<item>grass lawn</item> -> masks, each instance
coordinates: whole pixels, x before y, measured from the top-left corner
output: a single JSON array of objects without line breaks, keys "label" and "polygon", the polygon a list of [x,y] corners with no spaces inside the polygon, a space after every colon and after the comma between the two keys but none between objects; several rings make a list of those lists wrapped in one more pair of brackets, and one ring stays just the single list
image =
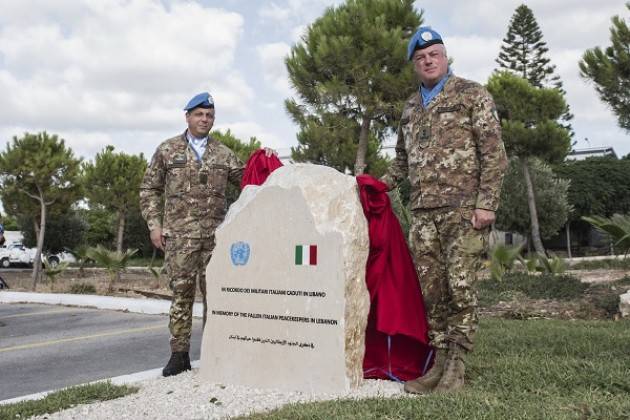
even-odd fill
[{"label": "grass lawn", "polygon": [[131,386],[124,386],[114,385],[109,382],[101,382],[97,383],[73,387],[49,394],[45,398],[37,400],[26,401],[4,405],[0,405],[0,420],[17,419],[23,419],[38,415],[60,411],[81,404],[86,404],[118,398],[137,392],[139,388]]},{"label": "grass lawn", "polygon": [[475,351],[467,357],[467,386],[464,391],[450,395],[433,395],[392,399],[350,400],[291,405],[267,414],[253,415],[247,419],[495,419],[630,419],[630,321],[505,320],[488,318],[482,320]]}]

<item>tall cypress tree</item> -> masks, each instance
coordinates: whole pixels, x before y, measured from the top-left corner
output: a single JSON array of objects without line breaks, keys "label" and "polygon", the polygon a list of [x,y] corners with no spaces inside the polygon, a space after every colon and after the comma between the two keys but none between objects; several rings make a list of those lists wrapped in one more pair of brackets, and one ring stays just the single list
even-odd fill
[{"label": "tall cypress tree", "polygon": [[[508,31],[496,61],[502,69],[506,69],[527,80],[532,85],[539,88],[557,88],[563,95],[567,93],[563,89],[561,79],[555,72],[555,67],[547,55],[548,51],[547,44],[543,39],[543,35],[531,9],[524,4],[518,6],[510,21]],[[560,120],[567,122],[573,118],[568,105]],[[571,131],[571,127],[568,123],[565,127]]]},{"label": "tall cypress tree", "polygon": [[550,60],[547,56],[548,49],[544,41],[542,32],[530,8],[523,4],[518,7],[511,19],[507,34],[503,41],[500,53],[496,61],[500,67],[511,71],[530,82],[534,87],[553,87],[561,89],[562,84],[558,76],[554,74],[555,66],[550,64]]}]

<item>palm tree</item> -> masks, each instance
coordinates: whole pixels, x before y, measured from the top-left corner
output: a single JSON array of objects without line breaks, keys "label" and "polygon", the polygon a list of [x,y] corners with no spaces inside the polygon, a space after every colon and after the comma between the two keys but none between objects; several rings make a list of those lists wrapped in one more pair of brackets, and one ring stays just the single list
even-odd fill
[{"label": "palm tree", "polygon": [[138,252],[138,249],[129,249],[124,252],[113,251],[109,250],[99,244],[97,247],[90,248],[87,253],[87,256],[106,268],[109,274],[108,293],[112,293],[115,280],[120,277],[120,273],[126,270],[130,258]]},{"label": "palm tree", "polygon": [[69,265],[69,262],[63,262],[56,264],[51,264],[46,260],[44,260],[44,273],[50,282],[51,284],[51,292],[54,291],[54,288],[57,276],[64,272]]},{"label": "palm tree", "polygon": [[582,217],[582,219],[592,224],[599,231],[609,236],[613,244],[625,257],[630,251],[630,215],[626,215],[614,214],[611,218],[607,218],[599,216]]},{"label": "palm tree", "polygon": [[88,255],[89,247],[85,245],[80,245],[74,249],[68,250],[75,258],[77,263],[79,266],[79,270],[78,277],[82,278],[85,277],[85,271],[84,269],[90,259]]}]

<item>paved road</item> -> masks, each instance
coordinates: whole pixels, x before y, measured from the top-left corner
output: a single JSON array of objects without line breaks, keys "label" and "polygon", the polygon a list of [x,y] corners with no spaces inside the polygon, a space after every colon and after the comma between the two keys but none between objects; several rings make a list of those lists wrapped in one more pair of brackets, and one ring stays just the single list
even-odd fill
[{"label": "paved road", "polygon": [[[0,304],[0,400],[126,374],[147,370],[164,366],[170,354],[168,343],[167,316],[134,314],[114,311],[35,304]],[[201,335],[201,320],[194,319],[191,349],[191,360],[199,359]]]}]

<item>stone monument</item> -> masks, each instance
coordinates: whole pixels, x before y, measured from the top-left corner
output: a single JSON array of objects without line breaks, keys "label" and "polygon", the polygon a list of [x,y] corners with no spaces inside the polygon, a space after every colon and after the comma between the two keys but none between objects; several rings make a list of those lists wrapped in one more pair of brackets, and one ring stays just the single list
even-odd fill
[{"label": "stone monument", "polygon": [[365,280],[365,270],[369,247],[367,224],[359,199],[356,180],[329,167],[301,164],[281,167],[274,172],[261,187],[249,186],[244,189],[238,201],[231,206],[224,222],[216,231],[216,246],[206,272],[208,310],[201,351],[201,375],[204,380],[219,383],[311,392],[344,391],[359,385],[363,377],[362,367],[365,348],[365,332],[370,303]]},{"label": "stone monument", "polygon": [[629,291],[624,294],[620,295],[620,299],[619,308],[620,313],[623,318],[630,318],[630,291]]}]

